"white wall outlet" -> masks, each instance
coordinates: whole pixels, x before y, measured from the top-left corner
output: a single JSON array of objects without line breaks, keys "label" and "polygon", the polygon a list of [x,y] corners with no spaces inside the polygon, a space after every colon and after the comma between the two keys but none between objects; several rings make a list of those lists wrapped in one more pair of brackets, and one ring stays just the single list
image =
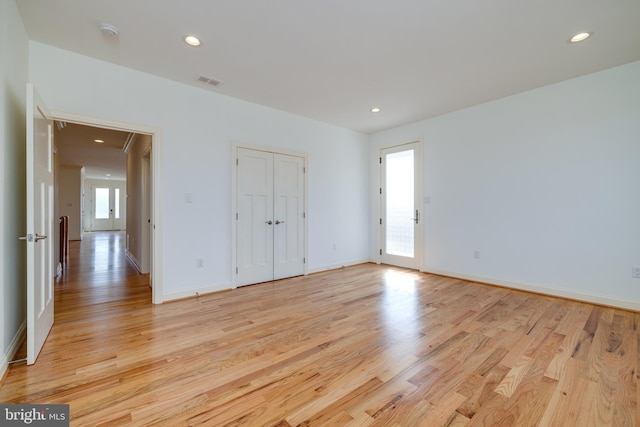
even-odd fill
[{"label": "white wall outlet", "polygon": [[640,278],[640,266],[634,266],[636,267],[632,267],[632,277],[635,278]]},{"label": "white wall outlet", "polygon": [[473,253],[473,255],[475,259],[479,259],[480,257],[480,252],[477,250],[476,249]]},{"label": "white wall outlet", "polygon": [[203,268],[204,266],[204,260],[202,258],[198,258],[197,260],[196,258],[196,267],[199,268]]}]

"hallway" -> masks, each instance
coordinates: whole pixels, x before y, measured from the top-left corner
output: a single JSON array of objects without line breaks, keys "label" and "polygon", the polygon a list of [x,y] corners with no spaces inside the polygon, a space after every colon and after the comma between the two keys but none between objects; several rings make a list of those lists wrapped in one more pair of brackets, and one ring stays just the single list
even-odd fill
[{"label": "hallway", "polygon": [[151,290],[148,286],[148,275],[140,275],[126,257],[125,250],[125,231],[85,232],[82,241],[70,241],[69,260],[62,273],[56,280],[55,291],[55,322],[63,316],[77,315],[88,310],[95,309],[94,305],[107,303],[109,307],[145,303],[151,304]]}]

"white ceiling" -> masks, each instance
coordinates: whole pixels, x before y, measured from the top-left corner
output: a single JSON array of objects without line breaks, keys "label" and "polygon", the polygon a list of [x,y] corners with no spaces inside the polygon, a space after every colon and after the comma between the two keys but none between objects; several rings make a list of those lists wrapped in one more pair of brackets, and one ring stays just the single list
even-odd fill
[{"label": "white ceiling", "polygon": [[[56,125],[54,139],[57,150],[58,161],[60,165],[69,166],[85,166],[85,177],[95,179],[126,180],[126,155],[123,148],[130,134],[126,132],[99,128],[65,122],[65,126],[61,129]],[[103,140],[105,143],[96,143],[95,139]]]},{"label": "white ceiling", "polygon": [[[204,86],[194,80],[199,73],[223,81],[213,91],[343,127],[369,133],[437,115],[640,59],[640,1],[634,0],[264,0],[16,0],[30,39],[188,84]],[[97,28],[102,21],[116,26],[121,34],[116,38],[104,36]],[[188,47],[180,38],[189,32],[200,36],[204,44],[198,48]],[[575,45],[566,42],[571,35],[582,31],[594,32],[589,40]],[[368,110],[379,106],[383,111],[374,115]]]}]

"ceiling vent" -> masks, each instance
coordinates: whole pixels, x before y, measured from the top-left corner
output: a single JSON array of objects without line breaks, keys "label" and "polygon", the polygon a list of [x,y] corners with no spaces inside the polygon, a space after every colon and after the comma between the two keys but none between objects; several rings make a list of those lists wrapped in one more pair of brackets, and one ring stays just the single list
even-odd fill
[{"label": "ceiling vent", "polygon": [[222,82],[220,81],[206,76],[200,75],[196,76],[196,81],[203,84],[211,86],[216,87]]}]

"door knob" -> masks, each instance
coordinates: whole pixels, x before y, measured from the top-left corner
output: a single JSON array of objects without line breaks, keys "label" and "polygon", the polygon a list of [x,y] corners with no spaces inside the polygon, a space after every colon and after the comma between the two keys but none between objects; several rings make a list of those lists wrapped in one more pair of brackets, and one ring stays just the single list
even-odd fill
[{"label": "door knob", "polygon": [[276,225],[280,224],[284,224],[285,222],[286,221],[282,221],[276,220],[275,223]]},{"label": "door knob", "polygon": [[269,225],[272,225],[273,222],[270,220],[265,222],[265,223]]},{"label": "door knob", "polygon": [[35,242],[39,242],[38,241],[46,239],[48,237],[45,235],[41,235],[37,233],[36,232],[35,238]]}]

